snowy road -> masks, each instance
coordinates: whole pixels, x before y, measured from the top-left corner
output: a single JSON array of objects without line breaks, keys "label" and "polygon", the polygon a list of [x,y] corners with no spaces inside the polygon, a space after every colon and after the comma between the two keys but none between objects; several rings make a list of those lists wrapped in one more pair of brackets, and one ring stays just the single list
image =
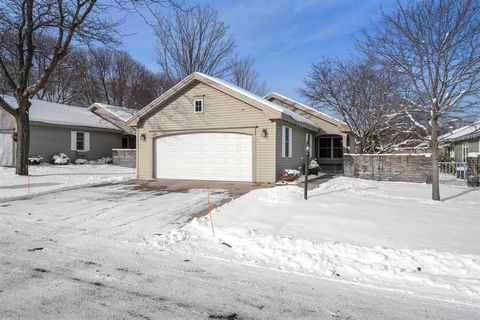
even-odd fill
[{"label": "snowy road", "polygon": [[[425,319],[477,319],[480,313],[474,306],[442,302],[411,295],[398,291],[391,291],[277,271],[188,254],[168,251],[160,251],[145,244],[144,237],[157,233],[163,233],[187,222],[190,216],[204,209],[207,197],[204,190],[165,194],[134,191],[120,186],[111,186],[66,191],[30,199],[0,203],[0,318],[5,319],[293,319]],[[226,195],[218,190],[212,199],[219,200]]]}]

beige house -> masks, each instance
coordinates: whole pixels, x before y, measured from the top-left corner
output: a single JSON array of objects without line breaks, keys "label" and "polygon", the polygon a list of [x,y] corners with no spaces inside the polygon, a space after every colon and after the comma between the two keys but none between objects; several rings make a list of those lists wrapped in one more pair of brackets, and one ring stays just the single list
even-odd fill
[{"label": "beige house", "polygon": [[355,153],[355,140],[347,124],[335,118],[303,104],[274,92],[266,95],[264,98],[270,101],[281,105],[314,122],[320,128],[314,135],[314,151],[313,156],[321,166],[322,171],[327,172],[342,172],[343,168],[343,153]]},{"label": "beige house", "polygon": [[341,137],[348,137],[348,133],[341,130],[340,125],[332,120],[326,121],[320,117],[300,112],[290,105],[270,101],[219,79],[199,73],[193,73],[137,113],[126,123],[136,128],[137,138],[137,174],[139,179],[181,179],[268,182],[274,182],[278,180],[285,169],[297,169],[304,161],[306,142],[312,147],[312,157],[315,153],[314,138],[320,135],[337,135]]}]

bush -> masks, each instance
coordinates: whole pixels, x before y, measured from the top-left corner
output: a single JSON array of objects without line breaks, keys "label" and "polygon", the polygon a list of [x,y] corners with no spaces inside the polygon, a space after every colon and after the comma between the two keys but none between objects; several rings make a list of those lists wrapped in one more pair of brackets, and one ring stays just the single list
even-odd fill
[{"label": "bush", "polygon": [[88,164],[89,162],[89,161],[85,159],[79,159],[81,158],[75,160],[75,164],[83,165],[84,164]]},{"label": "bush", "polygon": [[[320,166],[319,165],[315,159],[312,159],[309,164],[308,167],[308,174],[311,175],[318,175],[320,170]],[[299,171],[300,171],[302,175],[306,173],[305,172],[304,165],[303,165],[299,167]]]},{"label": "bush", "polygon": [[320,170],[320,166],[319,165],[315,159],[312,159],[309,164],[308,167],[308,173],[309,175],[313,174],[314,175],[318,175]]},{"label": "bush", "polygon": [[300,177],[301,173],[299,170],[290,169],[286,169],[283,175],[282,176],[282,180],[286,182],[291,182],[296,180]]},{"label": "bush", "polygon": [[28,161],[30,165],[40,165],[43,161],[43,156],[33,156],[28,158]]},{"label": "bush", "polygon": [[454,162],[454,160],[451,156],[449,152],[443,152],[440,157],[440,162]]},{"label": "bush", "polygon": [[65,165],[69,163],[70,162],[70,158],[66,155],[63,153],[58,154],[60,155],[54,155],[52,159],[52,163],[54,164],[61,165]]}]

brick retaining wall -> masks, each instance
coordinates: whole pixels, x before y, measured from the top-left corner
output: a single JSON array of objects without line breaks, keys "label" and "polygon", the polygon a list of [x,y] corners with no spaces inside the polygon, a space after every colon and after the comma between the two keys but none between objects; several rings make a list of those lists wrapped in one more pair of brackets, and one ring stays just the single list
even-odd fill
[{"label": "brick retaining wall", "polygon": [[381,181],[398,181],[424,183],[431,183],[431,159],[429,155],[413,154],[409,155],[401,154],[368,155],[352,154],[344,154],[344,176]]},{"label": "brick retaining wall", "polygon": [[470,154],[467,158],[467,185],[471,187],[480,187],[480,155],[474,156],[470,156]]},{"label": "brick retaining wall", "polygon": [[112,149],[112,163],[115,165],[126,167],[135,168],[136,166],[136,149]]}]

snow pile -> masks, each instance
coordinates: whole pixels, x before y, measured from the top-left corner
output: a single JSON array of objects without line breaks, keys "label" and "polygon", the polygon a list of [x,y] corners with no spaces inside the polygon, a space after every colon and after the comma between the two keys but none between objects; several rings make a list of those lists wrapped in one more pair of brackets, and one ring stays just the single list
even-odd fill
[{"label": "snow pile", "polygon": [[31,195],[47,193],[56,191],[100,184],[118,182],[133,179],[135,176],[135,169],[111,165],[91,165],[87,164],[79,165],[64,165],[60,166],[44,164],[29,167],[30,176],[21,176],[15,175],[15,168],[0,167],[0,200],[4,200]]},{"label": "snow pile", "polygon": [[477,210],[480,202],[480,194],[478,190],[449,186],[442,187],[445,202],[434,202],[429,200],[430,186],[422,184],[378,182],[345,178],[336,178],[313,190],[308,201],[303,201],[303,190],[295,185],[256,190],[215,210],[212,214],[217,239],[213,239],[209,217],[197,218],[184,227],[176,229],[165,235],[152,237],[151,243],[160,248],[189,252],[231,260],[236,262],[370,285],[407,290],[449,299],[480,301],[480,255],[478,227],[480,220]]}]

